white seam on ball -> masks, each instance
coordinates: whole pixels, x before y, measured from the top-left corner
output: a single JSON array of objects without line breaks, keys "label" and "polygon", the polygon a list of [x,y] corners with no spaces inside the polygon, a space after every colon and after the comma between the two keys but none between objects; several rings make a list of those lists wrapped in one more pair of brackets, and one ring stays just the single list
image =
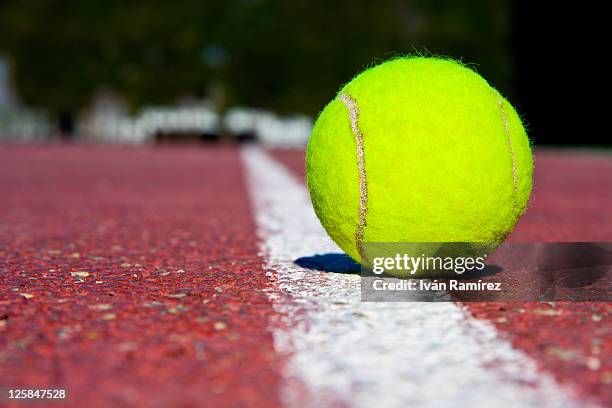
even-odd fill
[{"label": "white seam on ball", "polygon": [[346,94],[341,94],[339,97],[348,110],[350,121],[351,130],[354,135],[357,149],[357,153],[359,176],[360,199],[359,212],[359,220],[355,236],[355,243],[358,251],[361,257],[362,262],[366,259],[363,244],[366,224],[368,191],[367,186],[367,179],[365,167],[365,159],[363,143],[363,136],[359,128],[358,122],[359,114],[359,108],[356,100]]},{"label": "white seam on ball", "polygon": [[508,144],[511,155],[512,163],[513,177],[515,196],[515,205],[518,206],[518,186],[516,162],[515,155],[511,139],[509,132],[509,129],[505,112],[502,100],[498,98],[497,100],[498,104],[501,114],[504,126]]}]

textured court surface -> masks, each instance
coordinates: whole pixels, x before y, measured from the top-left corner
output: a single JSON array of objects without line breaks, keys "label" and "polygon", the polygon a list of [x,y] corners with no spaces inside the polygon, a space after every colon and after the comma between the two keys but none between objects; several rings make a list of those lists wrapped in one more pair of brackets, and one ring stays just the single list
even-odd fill
[{"label": "textured court surface", "polygon": [[[292,321],[285,318],[283,304],[293,300],[269,295],[278,291],[277,276],[269,270],[257,231],[256,211],[249,190],[249,173],[239,149],[231,147],[141,148],[64,146],[36,147],[0,147],[0,363],[0,388],[64,387],[69,391],[68,405],[111,406],[287,406],[287,368],[296,362],[287,348],[279,348],[278,333],[292,333]],[[528,356],[543,376],[551,376],[573,402],[606,406],[612,405],[612,341],[611,306],[605,303],[555,304],[490,303],[458,305],[491,326],[519,352]],[[612,155],[594,152],[545,151],[537,153],[535,186],[530,208],[510,239],[517,241],[612,241]],[[299,182],[303,176],[302,152],[274,151],[269,154]],[[312,401],[308,384],[298,378],[289,383],[293,403]],[[427,390],[435,402],[436,389]],[[292,307],[293,319],[301,311]]]}]

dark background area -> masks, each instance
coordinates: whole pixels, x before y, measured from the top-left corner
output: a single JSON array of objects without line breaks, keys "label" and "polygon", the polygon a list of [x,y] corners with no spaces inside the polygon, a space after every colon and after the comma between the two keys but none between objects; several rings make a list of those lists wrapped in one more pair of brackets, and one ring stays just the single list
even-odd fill
[{"label": "dark background area", "polygon": [[604,116],[595,114],[594,101],[589,96],[592,59],[583,60],[595,11],[578,4],[553,4],[524,0],[443,0],[325,1],[321,0],[284,2],[267,0],[148,2],[141,1],[5,0],[0,5],[0,52],[8,56],[17,93],[22,103],[48,111],[63,128],[70,128],[70,122],[102,90],[111,90],[126,99],[132,111],[154,104],[171,104],[184,97],[207,98],[221,111],[232,106],[260,107],[283,114],[300,112],[315,115],[346,81],[367,66],[394,56],[416,53],[449,56],[469,64],[512,102],[523,117],[531,138],[538,144],[610,145],[610,138],[597,127]]},{"label": "dark background area", "polygon": [[610,146],[611,140],[604,121],[609,115],[604,90],[608,85],[607,59],[605,55],[608,22],[603,21],[609,14],[594,2],[548,2],[517,0],[512,3],[511,14],[511,45],[509,51],[513,61],[513,72],[510,83],[512,88],[510,99],[522,116],[527,127],[530,138],[538,144],[577,145],[601,145]]}]

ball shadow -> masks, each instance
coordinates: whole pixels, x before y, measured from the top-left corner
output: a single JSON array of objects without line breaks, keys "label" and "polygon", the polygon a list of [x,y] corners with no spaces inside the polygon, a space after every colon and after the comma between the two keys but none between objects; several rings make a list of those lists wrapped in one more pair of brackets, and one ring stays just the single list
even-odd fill
[{"label": "ball shadow", "polygon": [[497,265],[487,265],[481,270],[473,269],[469,270],[462,274],[457,274],[453,275],[453,278],[459,280],[466,280],[479,279],[491,276],[494,276],[502,272],[503,272],[503,268]]},{"label": "ball shadow", "polygon": [[328,272],[343,273],[360,274],[361,270],[361,266],[346,254],[342,253],[328,253],[326,254],[317,254],[312,256],[302,257],[295,260],[294,263],[300,267],[312,270]]}]

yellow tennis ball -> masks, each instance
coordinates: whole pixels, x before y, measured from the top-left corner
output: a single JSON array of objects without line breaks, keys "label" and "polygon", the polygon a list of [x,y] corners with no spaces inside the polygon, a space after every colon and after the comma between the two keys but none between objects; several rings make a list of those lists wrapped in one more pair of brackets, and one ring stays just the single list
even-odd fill
[{"label": "yellow tennis ball", "polygon": [[406,57],[391,60],[366,70],[349,82],[318,116],[308,145],[306,161],[307,183],[316,214],[332,239],[356,261],[362,262],[365,242],[473,242],[500,243],[507,237],[524,211],[531,192],[533,163],[529,141],[520,119],[511,105],[479,75],[469,68],[449,59],[418,57]]}]

